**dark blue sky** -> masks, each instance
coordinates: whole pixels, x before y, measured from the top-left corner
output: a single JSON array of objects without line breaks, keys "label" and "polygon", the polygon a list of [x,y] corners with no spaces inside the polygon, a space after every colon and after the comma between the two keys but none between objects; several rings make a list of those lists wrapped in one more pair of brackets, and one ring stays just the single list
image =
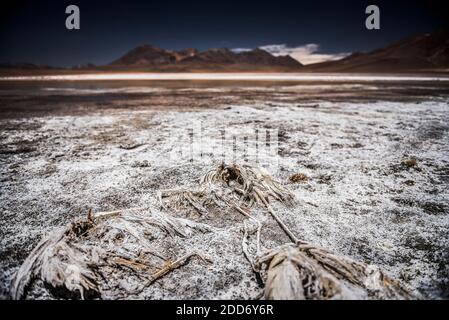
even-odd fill
[{"label": "dark blue sky", "polygon": [[[314,43],[321,44],[321,51],[328,53],[363,51],[375,49],[407,36],[430,31],[443,26],[448,17],[442,1],[409,1],[399,0],[377,1],[352,0],[336,1],[311,0],[307,1],[294,0],[256,1],[249,0],[203,1],[181,1],[167,0],[151,1],[75,0],[7,1],[3,0],[0,9],[0,62],[28,62],[64,66],[91,62],[97,64],[108,63],[136,46],[147,43],[170,49],[193,47],[203,50],[213,47],[250,48],[272,44],[286,44],[293,46]],[[377,4],[381,10],[381,31],[369,31],[365,29],[365,7],[370,4]],[[65,7],[70,4],[79,5],[81,13],[81,30],[74,31],[65,29]]]}]

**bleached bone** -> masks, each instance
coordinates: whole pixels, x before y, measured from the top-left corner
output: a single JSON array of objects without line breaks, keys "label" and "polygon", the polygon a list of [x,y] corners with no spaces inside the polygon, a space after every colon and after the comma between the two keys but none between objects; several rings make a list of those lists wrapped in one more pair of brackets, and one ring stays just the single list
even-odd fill
[{"label": "bleached bone", "polygon": [[158,270],[158,271],[151,275],[150,279],[139,289],[134,293],[139,293],[147,287],[157,280],[161,278],[170,272],[184,265],[189,262],[191,258],[196,257],[202,262],[213,263],[210,259],[198,253],[191,253],[187,254],[172,262],[168,260],[163,267]]}]

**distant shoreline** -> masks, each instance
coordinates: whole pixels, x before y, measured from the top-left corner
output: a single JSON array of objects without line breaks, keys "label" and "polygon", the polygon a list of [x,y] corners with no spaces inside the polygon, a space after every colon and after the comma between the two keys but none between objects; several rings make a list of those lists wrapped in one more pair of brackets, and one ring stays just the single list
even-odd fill
[{"label": "distant shoreline", "polygon": [[145,80],[150,81],[154,80],[179,81],[204,81],[273,81],[320,81],[331,82],[354,81],[449,81],[449,74],[382,74],[360,73],[262,73],[260,72],[242,73],[154,73],[145,72],[126,73],[85,73],[63,74],[22,75],[0,76],[0,81],[106,81],[123,80],[127,81],[140,80]]}]

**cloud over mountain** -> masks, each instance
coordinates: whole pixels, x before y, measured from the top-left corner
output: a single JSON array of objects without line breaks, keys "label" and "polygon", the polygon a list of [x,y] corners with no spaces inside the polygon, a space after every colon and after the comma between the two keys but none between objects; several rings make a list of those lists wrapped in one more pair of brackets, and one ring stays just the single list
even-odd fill
[{"label": "cloud over mountain", "polygon": [[[321,53],[319,44],[313,43],[295,47],[291,47],[285,44],[280,44],[268,45],[260,47],[262,49],[276,56],[280,56],[289,55],[300,62],[305,65],[327,61],[332,61],[341,59],[349,55],[351,53]],[[245,50],[243,49],[236,49],[239,50]]]}]

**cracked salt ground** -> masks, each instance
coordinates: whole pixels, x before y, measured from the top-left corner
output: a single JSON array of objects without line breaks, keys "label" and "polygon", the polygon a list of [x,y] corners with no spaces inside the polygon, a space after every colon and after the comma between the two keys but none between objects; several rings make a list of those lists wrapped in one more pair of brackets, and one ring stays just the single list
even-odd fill
[{"label": "cracked salt ground", "polygon": [[[49,117],[15,120],[15,129],[2,132],[2,150],[13,150],[8,153],[2,152],[0,203],[3,217],[0,222],[1,244],[1,286],[4,297],[8,294],[13,275],[43,235],[80,217],[84,217],[88,211],[98,212],[148,206],[156,190],[194,185],[205,169],[204,163],[195,159],[163,157],[171,136],[184,136],[187,129],[202,123],[204,148],[212,150],[219,148],[222,142],[216,128],[224,128],[231,133],[243,131],[242,125],[263,129],[276,128],[279,132],[279,152],[276,158],[277,167],[270,171],[274,178],[292,189],[299,205],[288,209],[276,207],[285,222],[301,239],[362,262],[376,264],[393,278],[400,279],[414,293],[433,298],[447,297],[449,272],[447,262],[449,255],[447,230],[449,226],[448,167],[448,100],[417,103],[391,102],[365,103],[343,103],[319,102],[317,107],[309,108],[289,104],[237,106],[226,109],[204,109],[191,112],[128,111],[105,115]],[[211,265],[191,262],[155,282],[145,294],[144,298],[229,298],[254,299],[260,297],[262,290],[241,251],[242,226],[245,219],[237,213],[225,217],[218,213],[202,218],[193,212],[181,218],[193,219],[221,230],[213,237],[205,235],[191,240],[171,240],[166,249],[173,259],[183,253],[181,248],[191,246],[207,252],[208,256],[219,260]],[[268,219],[262,232],[263,246],[273,249],[289,240],[274,222]],[[36,282],[27,298],[49,298],[53,295]],[[302,173],[308,177],[307,181],[292,183],[288,178],[295,173]],[[120,147],[125,142],[142,146],[128,150]],[[2,127],[12,126],[10,120],[1,120]],[[404,164],[412,157],[417,163],[411,166]],[[122,280],[121,286],[127,287],[131,284]],[[120,297],[110,293],[110,298]]]}]

